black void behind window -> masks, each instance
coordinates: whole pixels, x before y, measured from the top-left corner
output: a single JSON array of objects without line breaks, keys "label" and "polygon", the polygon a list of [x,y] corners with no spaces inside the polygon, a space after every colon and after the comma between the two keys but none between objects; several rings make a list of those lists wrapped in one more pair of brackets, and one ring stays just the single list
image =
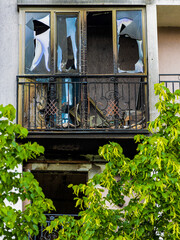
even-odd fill
[{"label": "black void behind window", "polygon": [[129,10],[130,11],[117,11],[116,19],[117,29],[117,38],[118,60],[118,73],[124,73],[122,72],[133,73],[143,73],[144,71],[143,51],[142,30],[142,11],[138,10],[137,11],[133,11]]},{"label": "black void behind window", "polygon": [[112,30],[112,12],[107,12],[103,11],[105,12],[88,12],[87,15],[87,72],[90,74],[108,74],[113,73],[113,51]]},{"label": "black void behind window", "polygon": [[74,200],[75,194],[74,196],[72,188],[68,188],[68,185],[71,184],[77,185],[83,183],[85,184],[87,181],[87,173],[64,172],[59,172],[55,171],[51,172],[41,172],[35,171],[37,172],[33,172],[34,177],[36,178],[45,195],[46,198],[50,198],[53,202],[56,209],[56,214],[78,214],[79,210],[79,208],[75,208],[76,201]]}]

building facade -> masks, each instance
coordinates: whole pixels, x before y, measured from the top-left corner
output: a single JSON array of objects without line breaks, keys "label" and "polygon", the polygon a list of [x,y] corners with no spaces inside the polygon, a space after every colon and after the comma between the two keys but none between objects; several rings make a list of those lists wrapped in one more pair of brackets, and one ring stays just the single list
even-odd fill
[{"label": "building facade", "polygon": [[[29,130],[28,138],[23,141],[36,141],[45,147],[45,155],[38,159],[32,160],[22,166],[25,171],[30,170],[39,182],[46,196],[52,199],[57,210],[54,214],[77,214],[78,210],[74,208],[73,196],[71,190],[66,187],[71,183],[75,184],[84,183],[96,173],[100,173],[104,169],[105,163],[98,155],[98,147],[110,141],[118,141],[122,146],[127,157],[133,157],[136,152],[136,146],[133,140],[134,135],[138,133],[148,134],[147,129],[147,122],[158,116],[154,106],[157,100],[154,94],[154,84],[163,80],[172,91],[180,87],[179,73],[180,59],[180,0],[44,0],[9,0],[0,2],[0,41],[1,45],[0,64],[1,77],[0,84],[0,102],[4,105],[11,103],[17,108],[17,121]],[[23,203],[19,203],[19,208],[23,210]]]}]

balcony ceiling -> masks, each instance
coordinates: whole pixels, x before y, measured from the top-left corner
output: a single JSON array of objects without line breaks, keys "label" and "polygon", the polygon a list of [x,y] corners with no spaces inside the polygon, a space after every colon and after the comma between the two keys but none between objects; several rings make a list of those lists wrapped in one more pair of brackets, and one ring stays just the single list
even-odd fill
[{"label": "balcony ceiling", "polygon": [[171,6],[165,5],[167,6],[157,6],[157,17],[158,27],[180,27],[180,4],[179,6],[177,5]]}]

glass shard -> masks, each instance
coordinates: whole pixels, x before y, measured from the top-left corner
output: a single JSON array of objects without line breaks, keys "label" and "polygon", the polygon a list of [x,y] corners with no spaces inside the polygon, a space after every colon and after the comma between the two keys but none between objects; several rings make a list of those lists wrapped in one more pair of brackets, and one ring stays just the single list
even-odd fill
[{"label": "glass shard", "polygon": [[137,73],[141,72],[142,73],[144,71],[143,54],[142,28],[142,12],[140,11],[118,11],[117,14],[117,34],[118,40],[117,38],[118,60],[118,72]]},{"label": "glass shard", "polygon": [[77,24],[77,16],[58,15],[57,18],[57,71],[60,72],[69,72],[78,71],[78,47],[77,42],[78,44]]},{"label": "glass shard", "polygon": [[25,73],[39,74],[44,73],[49,73],[50,71],[49,65],[50,63],[50,14],[48,13],[26,13],[26,18],[25,39]]}]

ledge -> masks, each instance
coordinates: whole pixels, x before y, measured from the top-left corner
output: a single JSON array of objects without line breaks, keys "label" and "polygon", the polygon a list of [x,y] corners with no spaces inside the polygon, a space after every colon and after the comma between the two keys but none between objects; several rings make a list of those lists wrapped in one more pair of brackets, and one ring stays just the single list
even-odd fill
[{"label": "ledge", "polygon": [[118,130],[110,131],[66,131],[61,132],[59,131],[29,131],[27,138],[32,139],[36,138],[40,138],[49,139],[49,138],[54,139],[52,138],[61,139],[65,138],[70,139],[94,139],[125,139],[123,138],[129,139],[133,139],[135,135],[139,134],[143,134],[147,135],[149,134],[148,130],[145,129],[141,130],[127,130],[123,129],[119,131]]},{"label": "ledge", "polygon": [[78,5],[145,5],[150,2],[152,1],[150,0],[17,0],[17,5],[20,6],[36,6],[40,5],[47,6],[45,5],[50,6],[70,5],[74,6],[73,5],[77,6]]}]

